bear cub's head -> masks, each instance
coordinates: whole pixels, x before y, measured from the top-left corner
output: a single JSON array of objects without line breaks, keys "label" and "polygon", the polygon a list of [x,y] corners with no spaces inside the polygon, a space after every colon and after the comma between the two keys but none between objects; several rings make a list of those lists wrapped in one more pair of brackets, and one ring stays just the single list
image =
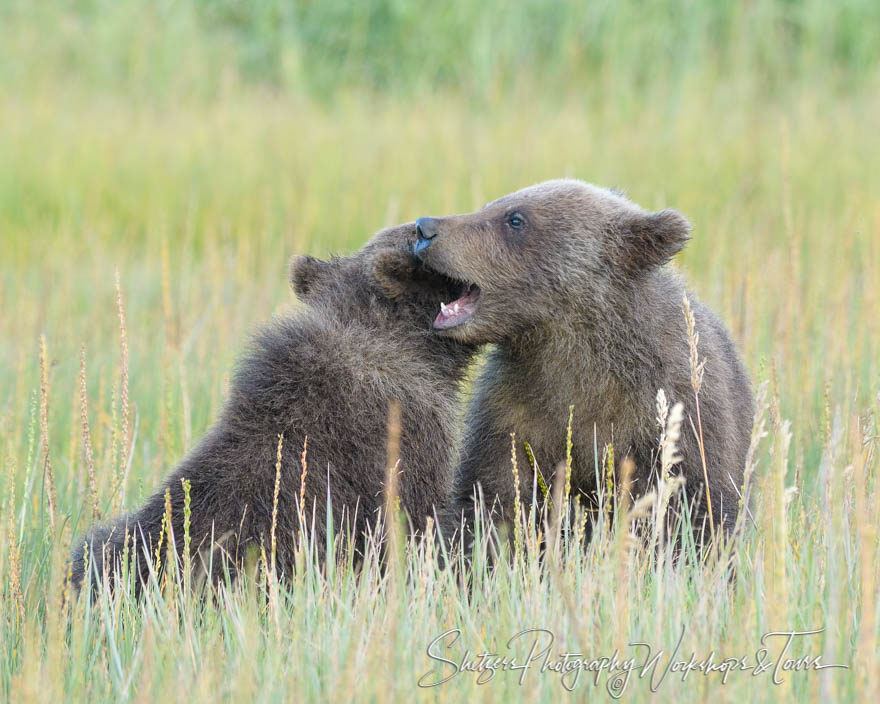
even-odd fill
[{"label": "bear cub's head", "polygon": [[412,253],[417,237],[415,223],[409,223],[381,230],[358,252],[349,256],[331,257],[328,261],[306,255],[295,255],[290,261],[290,282],[299,300],[314,306],[330,305],[337,310],[350,309],[355,315],[357,310],[371,307],[394,311],[397,318],[415,318],[428,330],[440,302],[451,298],[458,289],[459,283],[431,269]]},{"label": "bear cub's head", "polygon": [[505,342],[535,326],[553,322],[564,309],[592,307],[594,313],[620,299],[620,288],[631,289],[681,250],[689,238],[690,225],[683,215],[673,210],[647,212],[618,193],[575,180],[554,180],[532,186],[502,197],[471,214],[420,218],[416,222],[416,240],[412,252],[431,270],[458,282],[453,300],[442,302],[432,326],[441,334],[472,343]]}]

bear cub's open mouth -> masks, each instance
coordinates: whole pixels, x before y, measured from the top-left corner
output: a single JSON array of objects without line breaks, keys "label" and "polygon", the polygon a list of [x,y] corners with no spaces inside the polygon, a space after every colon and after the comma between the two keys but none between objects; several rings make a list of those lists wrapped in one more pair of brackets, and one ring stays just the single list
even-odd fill
[{"label": "bear cub's open mouth", "polygon": [[480,288],[475,284],[462,283],[462,296],[447,304],[441,302],[440,311],[433,323],[433,328],[439,330],[446,330],[459,326],[472,318],[475,313],[480,294]]}]

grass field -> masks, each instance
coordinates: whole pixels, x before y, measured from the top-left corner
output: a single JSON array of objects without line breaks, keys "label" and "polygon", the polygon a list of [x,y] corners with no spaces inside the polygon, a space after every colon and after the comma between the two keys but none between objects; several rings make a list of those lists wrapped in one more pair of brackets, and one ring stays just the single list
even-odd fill
[{"label": "grass field", "polygon": [[[494,5],[420,13],[406,3],[370,2],[354,15],[344,3],[273,3],[197,2],[150,6],[141,2],[5,3],[0,10],[0,699],[14,701],[493,701],[610,695],[606,677],[583,672],[572,694],[553,671],[499,671],[485,685],[466,672],[435,688],[417,687],[453,671],[425,653],[432,639],[455,627],[463,633],[445,657],[507,651],[507,640],[524,629],[547,628],[556,636],[555,652],[645,657],[631,642],[643,641],[680,657],[754,657],[766,632],[826,630],[794,640],[786,656],[816,655],[849,668],[787,673],[774,685],[771,671],[700,674],[656,676],[657,696],[670,700],[777,701],[880,701],[880,578],[878,462],[880,411],[880,32],[874,4],[754,2],[745,11],[669,0],[640,13],[636,3],[581,6],[562,2],[554,15],[533,2],[493,23]],[[622,539],[626,526],[606,527],[588,547],[562,546],[542,563],[527,524],[522,554],[492,570],[478,556],[469,590],[423,544],[398,557],[390,569],[310,566],[264,596],[265,574],[205,600],[188,594],[183,578],[154,589],[142,605],[123,593],[89,604],[62,590],[70,545],[94,520],[137,506],[215,418],[236,356],[255,327],[293,302],[285,274],[291,253],[351,252],[382,226],[426,215],[465,211],[521,186],[560,175],[623,189],[645,208],[679,208],[694,224],[693,240],[675,263],[730,328],[766,401],[756,439],[753,514],[736,545],[734,578],[690,561],[678,569]],[[621,695],[627,700],[648,700],[650,676],[634,671]],[[523,636],[510,651],[527,658],[532,636]],[[773,663],[786,639],[772,636],[767,643]]]}]

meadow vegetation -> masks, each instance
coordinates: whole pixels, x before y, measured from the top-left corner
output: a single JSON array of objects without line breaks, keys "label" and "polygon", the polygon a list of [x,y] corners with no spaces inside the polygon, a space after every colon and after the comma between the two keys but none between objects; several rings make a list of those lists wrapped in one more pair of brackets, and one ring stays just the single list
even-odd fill
[{"label": "meadow vegetation", "polygon": [[[850,668],[786,674],[780,686],[764,674],[667,676],[657,693],[670,700],[775,700],[880,701],[880,490],[880,172],[880,5],[870,2],[714,2],[524,3],[507,12],[506,3],[306,2],[6,1],[0,7],[0,698],[15,701],[324,701],[545,699],[567,695],[557,674],[499,672],[482,687],[466,672],[433,689],[416,687],[423,673],[452,671],[425,653],[430,640],[455,627],[463,633],[445,657],[506,650],[507,639],[525,628],[552,629],[558,651],[638,656],[634,640],[689,655],[753,657],[767,631],[826,629],[792,644],[793,656],[811,653]],[[620,188],[645,208],[679,208],[694,224],[693,239],[674,264],[729,326],[762,395],[752,457],[751,510],[732,549],[733,576],[686,548],[678,567],[653,518],[657,503],[627,506],[622,477],[611,477],[602,499],[622,510],[594,515],[597,537],[587,545],[554,536],[582,530],[584,518],[522,515],[510,559],[491,569],[479,544],[467,586],[428,543],[396,547],[384,572],[374,550],[358,571],[347,561],[316,565],[305,542],[300,570],[280,582],[259,559],[233,587],[194,595],[184,564],[155,581],[141,604],[128,593],[76,596],[63,588],[70,545],[94,521],[137,506],[217,416],[234,362],[254,327],[294,303],[285,275],[290,254],[351,252],[382,226],[425,215],[467,211],[521,186],[560,175]],[[650,683],[635,672],[624,689],[626,699],[648,700]],[[595,691],[590,673],[582,673],[573,696],[607,695],[604,675]],[[662,546],[656,551],[626,537],[639,523]],[[668,407],[656,436],[671,425]],[[597,471],[608,453],[596,448]],[[783,642],[767,642],[774,658]]]}]

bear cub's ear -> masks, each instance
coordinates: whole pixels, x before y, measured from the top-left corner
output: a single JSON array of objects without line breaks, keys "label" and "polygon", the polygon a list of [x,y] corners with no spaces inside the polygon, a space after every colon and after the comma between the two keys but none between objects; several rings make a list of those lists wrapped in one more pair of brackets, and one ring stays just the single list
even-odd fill
[{"label": "bear cub's ear", "polygon": [[391,299],[398,298],[404,295],[413,285],[417,276],[416,271],[418,264],[411,253],[393,249],[382,249],[375,253],[369,263],[371,277],[386,296]]},{"label": "bear cub's ear", "polygon": [[679,212],[670,208],[654,213],[642,213],[634,215],[629,219],[624,234],[624,251],[625,263],[635,269],[658,267],[666,263],[683,248],[689,239],[691,226],[687,219]]},{"label": "bear cub's ear", "polygon": [[330,270],[330,263],[307,255],[295,255],[291,258],[289,272],[290,282],[297,296],[301,300],[307,299],[314,286]]}]

